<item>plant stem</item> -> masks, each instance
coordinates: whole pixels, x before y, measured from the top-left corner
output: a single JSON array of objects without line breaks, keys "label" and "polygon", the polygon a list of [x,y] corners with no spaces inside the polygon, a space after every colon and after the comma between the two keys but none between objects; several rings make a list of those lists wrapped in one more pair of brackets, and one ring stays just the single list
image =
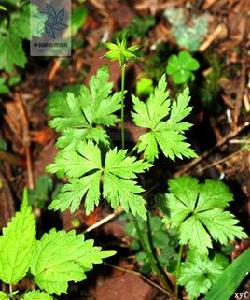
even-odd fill
[{"label": "plant stem", "polygon": [[123,150],[125,147],[125,135],[124,118],[124,102],[125,84],[125,80],[126,68],[126,64],[123,64],[121,67],[121,145]]},{"label": "plant stem", "polygon": [[183,251],[183,245],[181,245],[179,250],[178,259],[176,270],[176,279],[175,290],[175,294],[176,300],[178,300],[178,285],[177,281],[179,277],[180,273],[180,267]]},{"label": "plant stem", "polygon": [[13,293],[13,291],[12,286],[13,285],[9,284],[9,295],[12,299]]},{"label": "plant stem", "polygon": [[172,292],[171,288],[162,273],[158,265],[152,252],[148,241],[146,240],[144,235],[140,228],[139,224],[136,217],[132,216],[133,218],[133,222],[136,229],[137,234],[139,238],[139,240],[145,253],[147,258],[154,273],[155,273],[159,276],[160,282],[161,282],[168,293],[171,294]]}]

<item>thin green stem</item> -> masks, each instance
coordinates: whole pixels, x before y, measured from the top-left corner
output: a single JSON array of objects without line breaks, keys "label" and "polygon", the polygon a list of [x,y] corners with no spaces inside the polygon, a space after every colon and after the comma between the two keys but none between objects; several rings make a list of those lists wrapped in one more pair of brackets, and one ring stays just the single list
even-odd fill
[{"label": "thin green stem", "polygon": [[162,273],[156,261],[150,246],[149,242],[145,237],[144,233],[141,230],[138,222],[136,218],[137,217],[132,216],[133,218],[133,222],[136,229],[137,234],[139,238],[139,240],[144,251],[152,269],[154,273],[158,275],[161,282],[168,293],[171,294],[172,292],[171,288]]},{"label": "thin green stem", "polygon": [[13,295],[13,291],[12,286],[13,285],[9,284],[9,295],[12,299]]},{"label": "thin green stem", "polygon": [[180,273],[180,268],[183,252],[183,245],[181,245],[179,251],[177,264],[176,271],[176,277],[175,292],[175,298],[178,300],[178,280]]},{"label": "thin green stem", "polygon": [[123,150],[125,147],[125,134],[124,117],[124,102],[125,86],[125,82],[126,68],[126,64],[123,64],[121,67],[121,145]]}]

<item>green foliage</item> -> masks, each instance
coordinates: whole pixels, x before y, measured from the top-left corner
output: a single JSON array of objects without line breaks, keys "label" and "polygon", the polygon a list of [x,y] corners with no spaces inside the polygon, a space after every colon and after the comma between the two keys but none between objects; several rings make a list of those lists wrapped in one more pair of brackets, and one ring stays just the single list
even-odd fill
[{"label": "green foliage", "polygon": [[174,83],[179,84],[187,83],[189,80],[193,80],[194,78],[192,71],[198,70],[200,66],[197,60],[196,60],[186,51],[182,51],[177,54],[179,55],[171,55],[168,60],[168,64],[166,70],[167,74],[171,76],[174,82]]},{"label": "green foliage", "polygon": [[0,292],[0,300],[9,300],[8,294],[7,296],[4,292]]},{"label": "green foliage", "polygon": [[58,295],[62,293],[67,293],[68,281],[80,281],[86,278],[86,272],[92,269],[93,264],[100,264],[104,258],[108,257],[114,254],[114,251],[106,251],[102,252],[100,247],[93,247],[93,240],[84,241],[83,235],[76,235],[75,230],[67,233],[63,231],[57,232],[54,228],[47,234],[43,235],[40,241],[37,240],[31,263],[31,273],[34,275],[36,284],[42,289],[51,294],[54,293]]},{"label": "green foliage", "polygon": [[[152,240],[152,244],[155,250],[156,250],[157,258],[162,268],[169,268],[169,266],[174,264],[176,260],[175,246],[177,241],[175,237],[169,232],[162,222],[161,217],[149,215],[148,218],[149,225],[148,227],[144,220],[140,220],[139,225],[144,235],[144,239],[147,240],[149,235],[151,236]],[[148,273],[152,271],[152,267],[149,262],[146,254],[140,245],[140,238],[137,233],[134,226],[131,220],[126,226],[125,230],[127,234],[133,238],[130,246],[131,250],[136,251],[135,258],[140,267],[140,271],[143,273]]]},{"label": "green foliage", "polygon": [[[227,260],[223,255],[218,254],[211,260],[205,255],[200,255],[194,252],[190,251],[187,258],[186,262],[182,263],[180,270],[180,275],[178,279],[178,284],[185,286],[190,300],[195,299],[201,295],[199,294],[206,294],[212,285],[219,276],[223,271],[228,264]],[[222,299],[221,297],[216,299]]]},{"label": "green foliage", "polygon": [[24,67],[27,61],[25,53],[22,47],[22,40],[25,39],[29,40],[34,33],[29,30],[35,27],[30,25],[30,18],[38,12],[37,7],[31,4],[25,4],[21,6],[15,1],[6,1],[6,4],[14,6],[11,9],[7,8],[6,16],[8,13],[8,23],[6,18],[0,18],[0,46],[1,50],[0,59],[0,69],[3,69],[10,74],[13,70],[14,66]]},{"label": "green foliage", "polygon": [[0,237],[0,279],[6,283],[10,284],[14,284],[24,277],[28,271],[31,258],[31,253],[33,249],[35,241],[35,220],[30,207],[28,205],[27,195],[27,191],[25,191],[23,197],[23,201],[21,211],[16,214],[8,224],[7,228],[3,228],[3,236]]},{"label": "green foliage", "polygon": [[124,28],[122,31],[117,33],[116,36],[124,36],[125,33],[127,37],[140,38],[144,38],[146,35],[149,29],[154,26],[156,22],[155,18],[151,16],[147,16],[143,17],[135,16],[132,20],[128,27]]},{"label": "green foliage", "polygon": [[[27,191],[24,192],[21,211],[17,213],[3,230],[3,236],[0,237],[0,279],[4,282],[10,284],[15,284],[23,278],[29,270],[34,277],[35,283],[42,289],[51,294],[57,294],[66,293],[69,281],[73,281],[77,282],[86,278],[85,272],[92,270],[93,264],[100,264],[104,258],[108,257],[116,253],[113,251],[101,251],[101,247],[93,247],[93,240],[84,240],[84,235],[76,235],[75,231],[66,232],[53,229],[47,234],[43,235],[41,240],[35,240],[35,219],[31,209],[28,205]],[[37,292],[28,293],[24,296],[23,300],[34,299],[52,299],[49,295]],[[2,292],[1,297],[6,298]]]},{"label": "green foliage", "polygon": [[29,201],[30,205],[40,208],[44,208],[46,203],[47,202],[49,197],[49,194],[52,190],[52,181],[50,177],[48,176],[42,176],[36,179],[35,188],[34,190],[30,190],[28,191]]},{"label": "green foliage", "polygon": [[114,43],[107,43],[105,44],[107,49],[109,50],[105,55],[105,57],[109,59],[118,61],[120,65],[121,66],[126,64],[129,60],[137,58],[135,54],[139,47],[136,45],[129,47],[127,47],[127,40],[124,36],[121,40],[117,39],[116,44]]},{"label": "green foliage", "polygon": [[193,14],[189,17],[186,13],[186,8],[168,8],[164,11],[164,15],[171,24],[172,26],[172,33],[176,40],[176,42],[180,48],[186,48],[191,51],[195,51],[199,49],[202,41],[208,32],[208,14],[196,15],[198,14]]},{"label": "green foliage", "polygon": [[148,95],[153,92],[153,83],[152,79],[146,78],[140,78],[136,83],[136,94],[139,95]]},{"label": "green foliage", "polygon": [[183,157],[187,157],[191,158],[196,156],[195,152],[189,148],[191,147],[185,140],[184,132],[190,128],[191,124],[186,122],[182,122],[185,117],[190,113],[191,109],[188,105],[190,99],[188,89],[185,89],[177,98],[175,102],[170,101],[169,94],[166,90],[166,79],[164,74],[160,80],[157,88],[150,95],[146,102],[141,101],[138,97],[133,96],[133,108],[134,112],[132,114],[133,120],[135,124],[141,127],[147,128],[148,132],[139,138],[138,152],[144,151],[145,158],[152,163],[159,156],[159,147],[164,155],[174,160],[175,157],[181,158]]},{"label": "green foliage", "polygon": [[6,83],[6,79],[4,78],[0,78],[0,94],[4,94],[9,92],[9,89]]},{"label": "green foliage", "polygon": [[250,249],[247,249],[227,267],[223,273],[216,280],[208,294],[206,295],[205,300],[218,300],[216,299],[226,300],[230,299],[230,298],[239,286],[243,279],[249,274],[250,270],[250,263],[249,265],[250,257]]},{"label": "green foliage", "polygon": [[232,240],[235,238],[243,238],[247,236],[243,231],[242,227],[236,225],[238,222],[230,212],[225,210],[231,200],[232,202],[233,197],[228,188],[223,182],[216,180],[206,180],[204,184],[199,184],[197,179],[189,177],[181,177],[173,180],[169,180],[169,189],[170,193],[166,195],[167,206],[168,206],[170,213],[171,226],[178,229],[180,244],[187,245],[198,252],[206,254],[208,253],[208,248],[213,248],[212,243],[213,239],[223,245],[228,245],[228,240]]},{"label": "green foliage", "polygon": [[92,140],[98,143],[101,142],[108,145],[108,137],[103,127],[108,126],[115,125],[119,120],[114,113],[120,108],[120,103],[121,97],[120,93],[115,93],[111,95],[113,84],[108,82],[109,74],[107,68],[103,67],[97,71],[97,74],[90,79],[90,89],[83,85],[78,93],[68,93],[56,92],[50,95],[49,104],[49,113],[54,118],[50,122],[50,126],[63,134],[58,140],[57,145],[60,148],[64,148],[68,146],[75,147],[81,140]]},{"label": "green foliage", "polygon": [[86,21],[87,20],[88,12],[87,8],[79,6],[80,7],[76,7],[72,10],[71,23],[71,35],[74,36],[76,35],[78,31],[79,31]]},{"label": "green foliage", "polygon": [[70,149],[59,152],[54,163],[48,167],[48,171],[52,173],[62,174],[68,176],[69,182],[63,186],[60,192],[51,203],[50,208],[55,209],[60,209],[63,211],[70,208],[73,213],[79,206],[82,199],[85,194],[85,206],[88,214],[95,208],[93,207],[99,204],[101,193],[100,185],[103,181],[103,195],[113,208],[117,208],[120,205],[127,211],[131,210],[134,215],[138,215],[144,218],[146,213],[145,202],[141,194],[144,190],[134,181],[136,174],[142,173],[151,166],[142,160],[136,161],[136,157],[128,157],[125,150],[109,150],[105,155],[105,162],[102,166],[101,150],[91,142],[88,143],[80,142],[76,149]]},{"label": "green foliage", "polygon": [[25,294],[23,298],[20,299],[22,300],[53,300],[53,298],[48,294],[43,292],[37,291],[31,291],[33,292],[29,292]]}]

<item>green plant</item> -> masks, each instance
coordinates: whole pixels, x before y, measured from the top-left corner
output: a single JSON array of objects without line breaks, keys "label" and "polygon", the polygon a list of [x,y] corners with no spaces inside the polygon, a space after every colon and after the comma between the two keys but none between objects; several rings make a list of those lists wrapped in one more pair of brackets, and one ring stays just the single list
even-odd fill
[{"label": "green plant", "polygon": [[[147,240],[147,243],[151,243],[155,251],[156,258],[160,265],[162,269],[169,271],[173,269],[177,261],[177,254],[175,250],[177,246],[178,242],[175,233],[170,231],[164,224],[161,217],[148,214],[148,221],[146,225],[143,220],[139,220],[139,225],[144,236],[144,239]],[[152,272],[152,267],[143,248],[141,246],[140,242],[140,238],[133,224],[128,215],[128,220],[125,228],[126,232],[132,239],[130,249],[135,252],[135,258],[140,268],[140,271],[147,274]]]},{"label": "green plant", "polygon": [[177,54],[179,55],[172,55],[169,57],[167,66],[166,70],[167,74],[171,76],[175,84],[183,84],[188,82],[189,80],[193,80],[194,76],[193,71],[194,71],[198,70],[200,66],[198,61],[191,56],[187,51],[182,51]]},{"label": "green plant", "polygon": [[[221,275],[217,278],[208,294],[206,295],[205,300],[228,299],[236,290],[239,286],[243,279],[249,274],[250,270],[250,263],[249,265],[250,257],[250,249],[245,251],[228,266]],[[249,292],[245,293],[243,291],[243,294],[248,296]]]},{"label": "green plant", "polygon": [[[138,174],[143,180],[143,174],[150,169],[161,151],[167,159],[190,158],[198,156],[186,141],[186,133],[192,124],[183,120],[191,113],[189,92],[187,87],[175,100],[171,99],[167,90],[166,75],[162,75],[157,85],[144,102],[132,94],[132,120],[136,126],[145,128],[145,133],[141,135],[132,149],[126,149],[124,118],[124,107],[130,96],[125,92],[125,80],[127,61],[135,59],[138,46],[127,47],[127,42],[124,38],[116,44],[108,43],[106,57],[119,62],[121,74],[121,92],[112,93],[112,84],[108,80],[109,74],[107,68],[101,67],[90,81],[89,88],[85,85],[62,92],[54,92],[50,98],[49,112],[52,117],[50,125],[61,133],[57,143],[59,151],[53,164],[48,166],[48,171],[64,181],[62,187],[50,205],[50,209],[63,211],[69,208],[73,212],[80,207],[83,200],[87,215],[91,213],[101,200],[106,200],[112,208],[125,210],[132,222],[131,229],[134,245],[139,265],[144,258],[143,269],[157,274],[161,283],[169,294],[174,294],[178,300],[178,285],[185,286],[190,298],[196,298],[209,290],[215,280],[226,267],[226,260],[219,255],[213,256],[213,243],[227,246],[230,240],[247,237],[241,227],[237,225],[238,221],[226,209],[233,196],[224,183],[214,180],[208,180],[201,184],[195,178],[183,177],[169,181],[169,193],[157,197],[159,205],[157,209],[162,218],[149,214],[147,208],[147,192],[143,184],[144,180],[139,181]],[[119,124],[121,128],[120,150],[109,137],[106,128]],[[171,272],[177,278],[174,290],[170,279],[167,272]],[[190,277],[189,269],[197,272],[197,276]],[[121,120],[115,115],[121,108]],[[143,154],[143,158],[138,159],[135,152]],[[190,68],[194,69],[194,63],[191,57]],[[160,242],[165,238],[165,243]],[[187,56],[181,54],[182,58]]]},{"label": "green plant", "polygon": [[9,295],[1,294],[0,299],[15,299],[18,291],[13,292],[13,286],[26,276],[29,271],[33,275],[35,284],[47,293],[42,293],[39,290],[27,293],[20,298],[24,300],[31,299],[52,299],[51,294],[60,295],[67,292],[68,282],[73,281],[77,282],[86,278],[85,273],[92,269],[93,264],[100,264],[104,258],[114,255],[115,251],[103,251],[98,247],[93,247],[93,240],[84,240],[84,235],[77,235],[75,231],[68,232],[51,229],[48,233],[44,234],[40,240],[36,240],[35,218],[31,208],[28,204],[27,190],[25,190],[23,196],[21,210],[17,213],[3,230],[3,234],[0,238],[0,279],[5,283],[9,285]]},{"label": "green plant", "polygon": [[169,210],[171,226],[174,228],[178,228],[179,239],[181,245],[188,245],[190,249],[194,249],[202,254],[208,254],[208,250],[213,248],[213,240],[223,245],[227,245],[229,240],[233,240],[235,238],[243,238],[247,237],[243,230],[243,228],[237,225],[238,222],[235,218],[229,211],[225,210],[229,202],[233,201],[233,196],[226,185],[222,182],[217,180],[206,180],[203,184],[199,184],[197,179],[189,177],[180,177],[180,178],[169,180],[169,193],[164,197]]},{"label": "green plant", "polygon": [[[0,18],[0,46],[1,50],[0,59],[0,70],[2,69],[9,73],[13,72],[14,66],[24,67],[27,61],[25,53],[22,46],[22,40],[29,40],[36,33],[32,30],[37,26],[30,26],[30,18],[38,12],[37,7],[24,1],[3,1],[3,3],[6,8],[5,17]],[[35,17],[32,21],[36,22]]]},{"label": "green plant", "polygon": [[227,266],[229,264],[227,258],[220,254],[216,254],[213,259],[211,259],[205,255],[197,256],[197,253],[194,251],[189,251],[187,258],[185,262],[181,264],[180,268],[180,272],[178,280],[178,284],[185,286],[188,292],[189,299],[196,299],[202,294],[206,294],[210,289],[212,285],[216,280],[223,272],[223,271]]}]

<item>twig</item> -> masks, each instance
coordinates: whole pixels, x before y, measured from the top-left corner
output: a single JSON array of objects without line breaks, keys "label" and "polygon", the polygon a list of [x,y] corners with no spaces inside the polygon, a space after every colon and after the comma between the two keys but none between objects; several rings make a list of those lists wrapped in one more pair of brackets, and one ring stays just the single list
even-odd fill
[{"label": "twig", "polygon": [[115,212],[107,216],[103,219],[95,223],[86,229],[83,233],[85,234],[90,232],[95,229],[112,220],[122,213],[124,210],[122,208],[118,208]]},{"label": "twig", "polygon": [[207,165],[201,168],[200,171],[203,171],[210,168],[222,163],[226,162],[227,161],[233,157],[237,155],[243,151],[245,150],[243,149],[239,149],[241,150],[238,150],[234,152],[228,156],[222,159],[218,160],[213,163],[209,165]]},{"label": "twig", "polygon": [[136,276],[140,277],[148,283],[153,286],[160,290],[160,291],[166,295],[170,295],[169,292],[153,281],[146,277],[141,274],[141,273],[131,270],[121,267],[106,263],[103,263],[106,265],[115,269],[132,274]]},{"label": "twig", "polygon": [[26,112],[24,106],[22,97],[21,93],[16,93],[15,96],[16,101],[20,111],[21,120],[22,124],[22,141],[25,151],[26,162],[28,178],[28,185],[29,189],[34,189],[34,182],[32,164],[30,148],[30,139],[29,124]]},{"label": "twig", "polygon": [[178,171],[174,174],[174,177],[182,176],[182,175],[186,174],[194,167],[209,156],[218,148],[222,146],[232,139],[239,135],[243,130],[250,126],[250,124],[249,122],[245,122],[242,126],[237,128],[226,136],[222,138],[219,142],[216,143],[216,145],[207,151],[203,152],[199,157],[193,160],[189,163],[182,167],[182,169]]}]

